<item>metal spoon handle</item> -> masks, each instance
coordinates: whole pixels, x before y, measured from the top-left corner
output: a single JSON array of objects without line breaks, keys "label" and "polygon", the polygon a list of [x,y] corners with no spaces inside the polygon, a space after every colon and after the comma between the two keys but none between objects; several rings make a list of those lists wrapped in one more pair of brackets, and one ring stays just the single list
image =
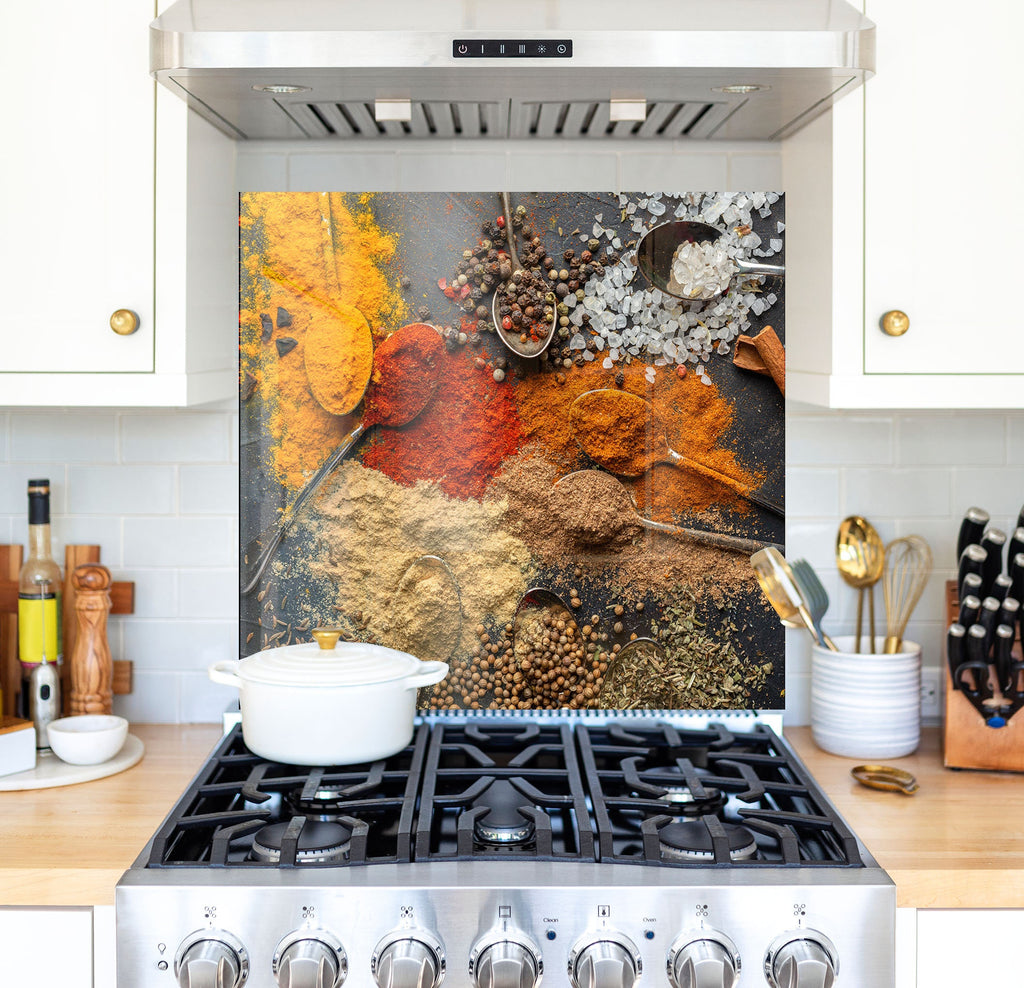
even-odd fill
[{"label": "metal spoon handle", "polygon": [[702,463],[685,457],[674,450],[668,449],[666,459],[678,467],[688,469],[717,481],[751,502],[781,517],[785,516],[784,508],[761,497],[751,492],[750,487],[737,479],[721,473]]},{"label": "metal spoon handle", "polygon": [[754,262],[741,259],[735,259],[735,263],[738,273],[746,275],[765,275],[784,276],[785,272],[785,266]]},{"label": "metal spoon handle", "polygon": [[246,595],[252,592],[258,584],[265,570],[299,511],[317,489],[326,477],[344,458],[359,440],[368,427],[361,422],[329,456],[301,490],[292,504],[284,510],[271,535],[261,551],[248,582],[242,589],[242,594]]},{"label": "metal spoon handle", "polygon": [[644,527],[676,536],[701,545],[749,554],[771,546],[781,552],[785,548],[781,545],[761,542],[755,540],[734,536],[697,530],[659,522],[638,516],[638,520]]}]

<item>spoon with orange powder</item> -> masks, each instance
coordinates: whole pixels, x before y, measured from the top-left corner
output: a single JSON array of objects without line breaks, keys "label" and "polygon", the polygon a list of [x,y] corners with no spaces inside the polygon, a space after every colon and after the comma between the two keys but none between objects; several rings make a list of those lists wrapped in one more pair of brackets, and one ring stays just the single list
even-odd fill
[{"label": "spoon with orange powder", "polygon": [[[291,505],[285,508],[272,531],[260,539],[261,550],[242,593],[247,594],[254,590],[297,514],[325,479],[356,445],[365,432],[377,425],[397,427],[406,425],[419,415],[434,396],[444,344],[437,330],[429,324],[412,323],[398,329],[379,345],[373,353],[373,364],[363,397],[363,418],[332,452],[302,488]],[[312,393],[319,399],[334,392],[330,363],[326,361],[311,362],[307,359],[306,367]]]},{"label": "spoon with orange powder", "polygon": [[782,517],[785,511],[782,507],[755,494],[747,483],[723,473],[697,460],[682,455],[669,446],[663,425],[655,420],[651,404],[638,395],[613,389],[599,389],[582,393],[570,407],[570,420],[578,445],[598,464],[613,473],[629,477],[641,476],[657,463],[669,463],[679,468],[688,470],[721,484],[752,503]]}]

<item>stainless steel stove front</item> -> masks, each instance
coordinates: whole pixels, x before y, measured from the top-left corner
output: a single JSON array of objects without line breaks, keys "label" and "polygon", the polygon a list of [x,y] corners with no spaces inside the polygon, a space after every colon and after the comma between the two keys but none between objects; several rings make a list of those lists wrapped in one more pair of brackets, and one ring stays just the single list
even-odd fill
[{"label": "stainless steel stove front", "polygon": [[641,979],[644,986],[731,988],[742,971],[741,985],[829,985],[837,974],[843,988],[893,988],[895,887],[869,858],[864,868],[745,869],[729,868],[662,869],[604,864],[520,861],[378,865],[368,868],[249,870],[242,868],[161,870],[131,869],[117,887],[118,984],[135,988],[171,988],[177,984],[215,988],[337,988],[434,988],[438,985],[531,988],[542,979],[546,988],[630,988]]}]

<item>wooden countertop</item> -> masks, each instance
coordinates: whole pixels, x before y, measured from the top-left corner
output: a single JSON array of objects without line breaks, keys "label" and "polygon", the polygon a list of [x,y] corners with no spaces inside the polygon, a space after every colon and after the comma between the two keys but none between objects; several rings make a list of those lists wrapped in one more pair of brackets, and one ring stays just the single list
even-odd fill
[{"label": "wooden countertop", "polygon": [[[920,749],[913,756],[888,762],[915,774],[922,788],[914,797],[868,789],[854,781],[848,771],[859,761],[828,755],[815,747],[808,728],[790,728],[784,733],[843,816],[898,885],[898,905],[922,908],[1024,908],[1024,775],[943,769],[938,730],[925,729]],[[142,849],[219,738],[219,726],[132,726],[131,731],[145,742],[146,752],[140,765],[109,778],[67,787],[23,792],[0,793],[0,905],[112,905],[115,884]]]}]

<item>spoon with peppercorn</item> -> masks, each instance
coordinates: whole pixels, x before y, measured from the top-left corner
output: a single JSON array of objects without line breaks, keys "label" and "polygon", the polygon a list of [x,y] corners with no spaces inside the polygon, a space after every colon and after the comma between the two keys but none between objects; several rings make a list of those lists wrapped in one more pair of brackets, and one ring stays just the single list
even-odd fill
[{"label": "spoon with peppercorn", "polygon": [[733,276],[739,274],[748,277],[762,275],[784,276],[785,266],[753,262],[728,255],[725,249],[715,243],[724,235],[722,231],[711,225],[695,221],[679,220],[657,225],[642,236],[636,247],[636,269],[651,286],[677,298],[689,301],[710,301],[728,290]]},{"label": "spoon with peppercorn", "polygon": [[556,329],[555,306],[548,299],[549,294],[555,297],[544,278],[543,267],[523,267],[517,254],[508,193],[502,191],[503,221],[507,239],[508,258],[501,268],[511,262],[507,275],[495,288],[492,299],[492,317],[499,339],[515,355],[526,358],[539,357],[550,345]]},{"label": "spoon with peppercorn", "polygon": [[260,551],[248,580],[241,592],[244,596],[254,590],[300,510],[325,479],[352,450],[366,431],[378,425],[395,427],[407,425],[423,411],[435,394],[443,344],[436,328],[428,324],[412,323],[398,329],[379,345],[373,355],[373,366],[363,400],[363,418],[331,453],[300,490],[291,504],[284,509],[272,529],[262,534],[255,542]]}]

